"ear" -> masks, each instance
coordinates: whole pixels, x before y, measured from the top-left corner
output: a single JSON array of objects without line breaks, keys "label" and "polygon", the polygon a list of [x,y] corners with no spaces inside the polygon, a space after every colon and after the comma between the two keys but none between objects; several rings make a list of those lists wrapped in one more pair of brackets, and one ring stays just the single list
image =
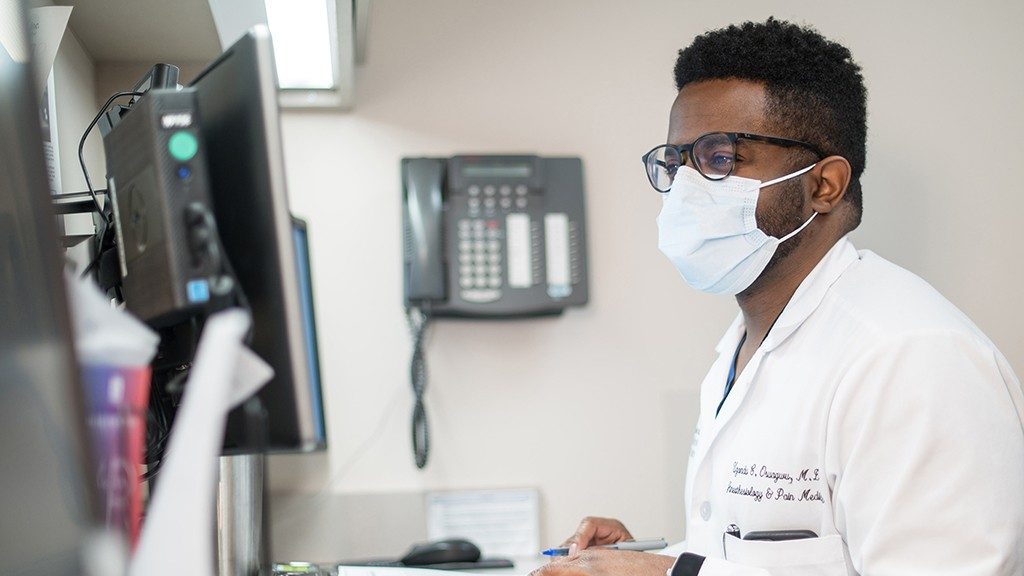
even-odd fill
[{"label": "ear", "polygon": [[820,160],[810,174],[814,181],[811,192],[810,205],[815,212],[822,213],[829,213],[838,205],[845,195],[852,173],[849,162],[843,157],[833,155]]}]

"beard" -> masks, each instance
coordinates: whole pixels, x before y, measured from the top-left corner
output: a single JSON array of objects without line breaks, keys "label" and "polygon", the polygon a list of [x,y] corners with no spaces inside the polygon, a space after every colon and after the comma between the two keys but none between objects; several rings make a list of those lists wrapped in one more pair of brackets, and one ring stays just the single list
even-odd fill
[{"label": "beard", "polygon": [[[804,216],[807,202],[802,190],[801,179],[796,178],[776,185],[779,189],[778,201],[766,207],[763,217],[758,219],[759,228],[767,235],[780,239],[798,228],[807,220]],[[737,296],[747,296],[758,291],[763,280],[771,275],[772,271],[800,246],[803,238],[803,234],[798,234],[779,245],[763,271],[751,285]]]}]

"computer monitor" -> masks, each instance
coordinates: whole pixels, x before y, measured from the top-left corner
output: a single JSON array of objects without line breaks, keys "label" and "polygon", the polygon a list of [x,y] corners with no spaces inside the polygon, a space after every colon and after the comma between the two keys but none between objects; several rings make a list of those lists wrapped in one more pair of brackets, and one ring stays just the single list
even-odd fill
[{"label": "computer monitor", "polygon": [[308,227],[306,221],[292,216],[292,223],[295,242],[304,330],[307,343],[307,363],[310,375],[310,388],[314,410],[314,420],[316,427],[318,448],[326,448],[326,424],[323,411],[320,366],[316,327]]},{"label": "computer monitor", "polygon": [[276,376],[258,393],[267,414],[265,446],[253,445],[260,432],[246,429],[247,420],[240,410],[230,416],[225,438],[225,453],[244,453],[262,449],[269,451],[307,451],[323,448],[322,407],[319,395],[318,371],[309,362],[311,348],[315,350],[315,330],[310,322],[304,322],[300,267],[286,190],[277,99],[278,90],[270,35],[266,26],[256,26],[230,47],[190,84],[196,89],[201,137],[207,153],[210,187],[215,217],[225,251],[253,313],[252,349],[273,367]]},{"label": "computer monitor", "polygon": [[24,575],[75,575],[83,573],[81,549],[87,534],[98,525],[97,499],[91,481],[88,440],[84,403],[74,351],[56,226],[45,167],[39,113],[40,98],[34,86],[22,3],[0,3],[0,21],[16,25],[0,27],[0,188],[0,460],[3,464],[0,482],[0,573]]}]

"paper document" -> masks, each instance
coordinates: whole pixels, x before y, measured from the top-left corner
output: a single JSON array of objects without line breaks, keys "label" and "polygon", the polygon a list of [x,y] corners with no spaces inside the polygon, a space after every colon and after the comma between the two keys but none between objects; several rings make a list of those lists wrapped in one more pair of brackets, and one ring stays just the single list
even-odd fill
[{"label": "paper document", "polygon": [[40,115],[42,127],[43,145],[51,194],[56,195],[60,194],[62,189],[60,173],[59,143],[58,139],[54,74],[50,71],[41,100],[40,107]]},{"label": "paper document", "polygon": [[29,14],[29,34],[33,52],[35,68],[36,94],[42,94],[55,59],[69,20],[73,7],[69,6],[46,6],[30,9]]},{"label": "paper document", "polygon": [[465,538],[480,546],[483,557],[525,557],[537,555],[540,550],[539,527],[539,495],[537,489],[506,489],[502,490],[447,491],[427,493],[427,506],[428,538],[432,540],[454,538]]},{"label": "paper document", "polygon": [[352,566],[338,566],[337,576],[494,576],[494,571],[481,572],[437,570],[399,567],[374,567]]}]

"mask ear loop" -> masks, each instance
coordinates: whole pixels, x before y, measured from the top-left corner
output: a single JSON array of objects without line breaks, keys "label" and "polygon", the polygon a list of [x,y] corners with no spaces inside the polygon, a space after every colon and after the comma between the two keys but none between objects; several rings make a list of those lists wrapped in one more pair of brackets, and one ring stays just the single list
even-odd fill
[{"label": "mask ear loop", "polygon": [[778,183],[801,175],[809,171],[814,168],[817,164],[817,162],[797,171],[777,178],[763,183],[759,186],[759,190],[764,188]]},{"label": "mask ear loop", "polygon": [[[817,161],[815,163],[797,171],[763,183],[759,188],[763,189],[764,188],[772,185],[801,175],[813,169],[817,165]],[[814,212],[810,218],[805,221],[802,225],[779,240],[780,244],[795,236],[810,224],[819,213]]]},{"label": "mask ear loop", "polygon": [[810,218],[806,220],[803,224],[796,229],[779,240],[780,244],[791,238],[795,236],[810,224],[818,214],[817,212],[814,212]]}]

